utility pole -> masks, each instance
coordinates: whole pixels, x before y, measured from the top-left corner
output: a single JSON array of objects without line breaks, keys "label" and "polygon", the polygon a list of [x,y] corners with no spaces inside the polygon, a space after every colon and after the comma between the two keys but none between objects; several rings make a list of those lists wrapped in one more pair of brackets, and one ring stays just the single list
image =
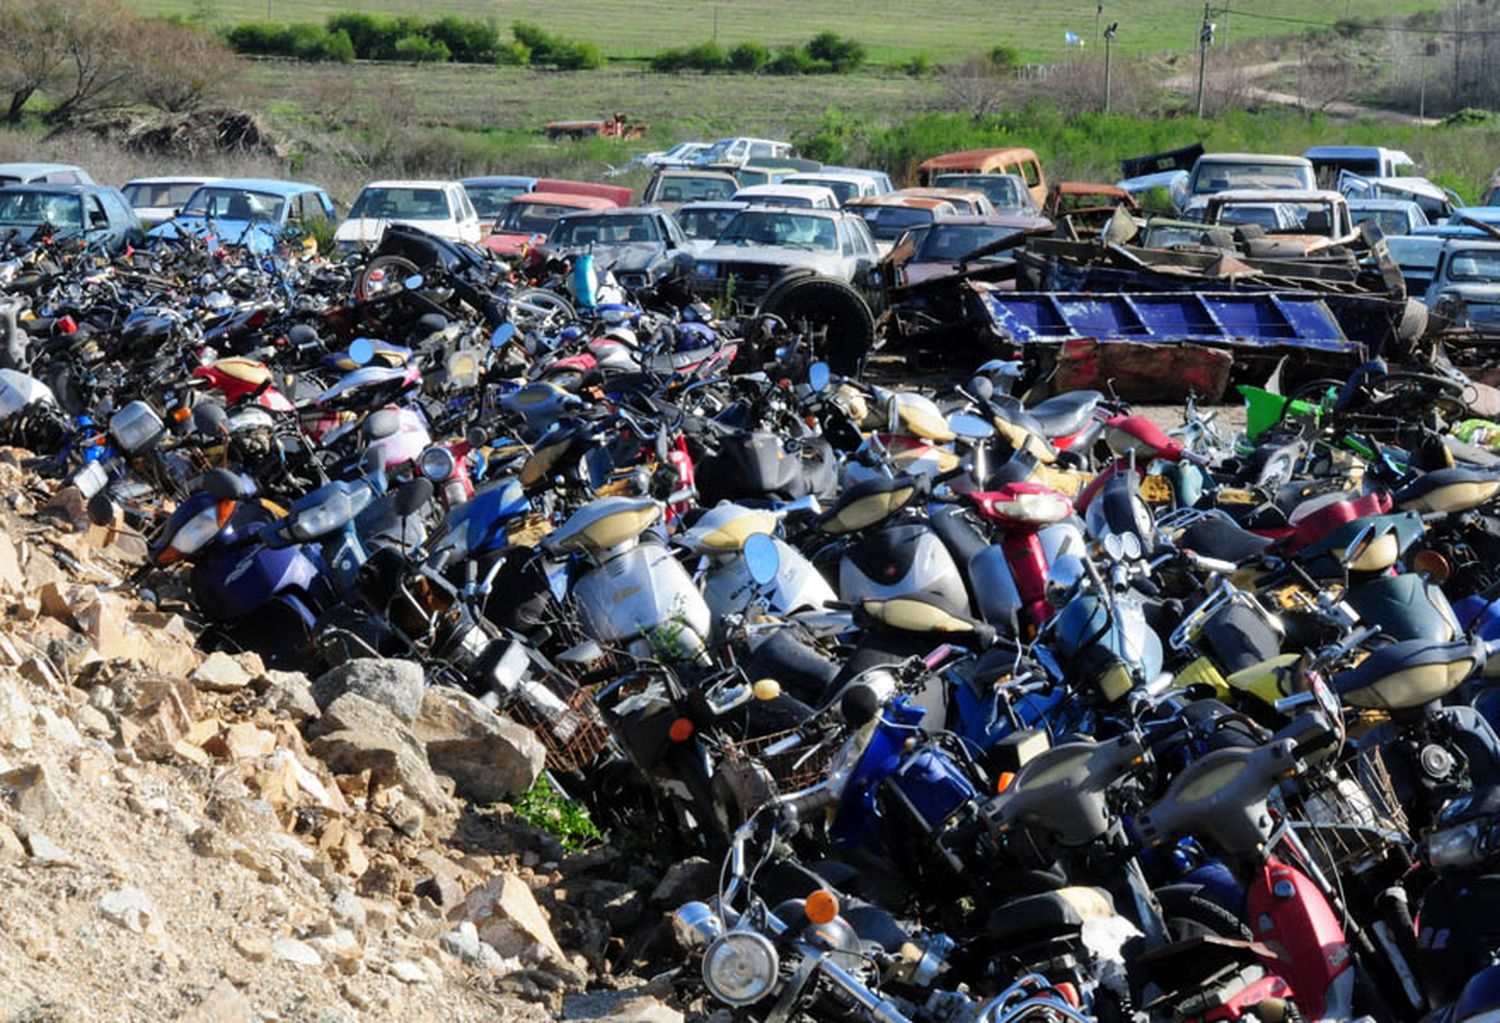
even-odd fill
[{"label": "utility pole", "polygon": [[1096,49],[1100,44],[1100,34],[1104,4],[1100,1],[1096,6],[1096,14],[1095,33]]},{"label": "utility pole", "polygon": [[713,10],[713,41],[716,45],[717,39],[719,12],[719,7],[716,3]]},{"label": "utility pole", "polygon": [[1210,4],[1205,4],[1202,24],[1199,37],[1199,59],[1197,89],[1196,110],[1197,118],[1202,119],[1204,112],[1206,69],[1206,56],[1208,48],[1212,41],[1215,26],[1209,19],[1211,15],[1211,8]]},{"label": "utility pole", "polygon": [[1119,22],[1112,22],[1103,33],[1105,56],[1104,92],[1104,112],[1107,117],[1111,111],[1111,81],[1112,59],[1112,42],[1115,37]]}]

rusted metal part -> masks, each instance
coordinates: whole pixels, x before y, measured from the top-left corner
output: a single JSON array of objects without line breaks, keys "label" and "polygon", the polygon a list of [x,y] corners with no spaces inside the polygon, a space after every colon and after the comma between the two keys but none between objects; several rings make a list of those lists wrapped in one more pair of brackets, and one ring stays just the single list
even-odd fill
[{"label": "rusted metal part", "polygon": [[1235,360],[1230,351],[1188,343],[1143,343],[1117,340],[1104,342],[1094,338],[1077,338],[1062,342],[1056,353],[1049,385],[1055,392],[1083,389],[1112,391],[1133,401],[1180,401],[1190,396],[1216,402],[1226,392]]}]

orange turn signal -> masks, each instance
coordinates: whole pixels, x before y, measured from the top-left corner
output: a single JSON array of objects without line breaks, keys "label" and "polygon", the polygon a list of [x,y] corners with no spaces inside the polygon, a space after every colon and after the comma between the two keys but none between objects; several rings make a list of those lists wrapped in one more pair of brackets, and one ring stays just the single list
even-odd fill
[{"label": "orange turn signal", "polygon": [[1080,1006],[1080,997],[1077,988],[1070,982],[1063,982],[1056,985],[1055,989],[1060,996],[1071,1005],[1076,1008]]},{"label": "orange turn signal", "polygon": [[692,720],[685,717],[679,717],[673,721],[669,727],[668,736],[672,742],[683,742],[691,738],[695,730]]},{"label": "orange turn signal", "polygon": [[1000,773],[997,778],[996,789],[997,794],[1002,794],[1007,791],[1014,781],[1015,777],[1015,772],[1004,771]]},{"label": "orange turn signal", "polygon": [[805,901],[804,911],[807,918],[812,924],[821,926],[829,923],[836,919],[839,913],[839,905],[837,897],[831,892],[821,889],[809,894]]}]

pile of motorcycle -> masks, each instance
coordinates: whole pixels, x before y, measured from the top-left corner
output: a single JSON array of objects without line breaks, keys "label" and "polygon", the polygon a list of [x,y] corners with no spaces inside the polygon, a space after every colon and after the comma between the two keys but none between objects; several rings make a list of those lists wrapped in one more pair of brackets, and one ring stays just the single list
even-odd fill
[{"label": "pile of motorcycle", "polygon": [[1442,367],[1364,366],[1348,379],[1246,389],[1247,431],[1232,438],[1192,403],[1173,432],[1094,391],[1023,401],[1018,363],[988,362],[971,377],[913,386],[839,378],[816,358],[820,338],[773,318],[720,319],[706,306],[622,292],[588,260],[526,278],[477,251],[393,226],[373,254],[340,262],[228,251],[197,240],[166,242],[108,263],[42,242],[1,264],[0,440],[32,450],[34,471],[78,490],[95,522],[144,536],[150,556],[132,583],[163,602],[183,593],[206,646],[255,649],[271,663],[315,672],[363,656],[418,660],[430,684],[460,687],[533,729],[547,749],[549,774],[623,849],[720,863],[713,895],[675,910],[673,979],[684,1004],[769,1023],[796,1018],[879,1021],[1351,1019],[1480,1021],[1499,1017],[1500,830],[1500,537],[1500,460],[1452,432],[1468,411],[1465,380]]}]

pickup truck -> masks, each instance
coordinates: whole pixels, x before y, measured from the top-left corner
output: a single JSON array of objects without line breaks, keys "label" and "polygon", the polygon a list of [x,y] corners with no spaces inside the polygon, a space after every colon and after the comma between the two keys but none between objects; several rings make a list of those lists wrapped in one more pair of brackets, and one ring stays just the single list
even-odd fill
[{"label": "pickup truck", "polygon": [[1434,313],[1485,334],[1500,335],[1500,241],[1485,241],[1465,239],[1450,239],[1442,247],[1426,297],[1426,304]]}]

